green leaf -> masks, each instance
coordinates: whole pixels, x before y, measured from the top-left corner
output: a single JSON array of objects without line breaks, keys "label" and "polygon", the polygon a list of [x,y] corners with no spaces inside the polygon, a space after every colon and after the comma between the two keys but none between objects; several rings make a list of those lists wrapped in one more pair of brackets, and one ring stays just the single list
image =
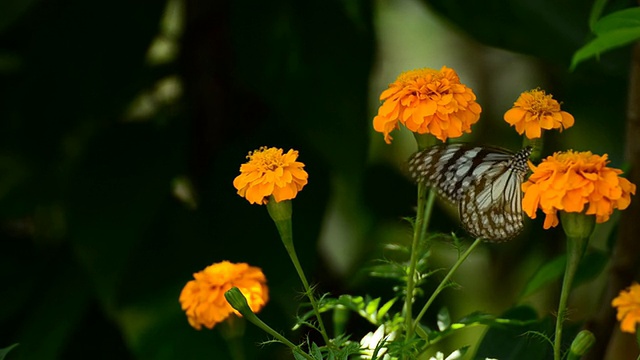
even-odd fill
[{"label": "green leaf", "polygon": [[14,344],[2,349],[0,349],[0,360],[3,360],[5,357],[11,350],[19,345],[17,342],[16,344]]},{"label": "green leaf", "polygon": [[[534,293],[550,283],[560,279],[564,273],[566,261],[566,255],[562,255],[553,259],[549,262],[540,267],[530,280],[526,284],[519,298],[524,298]],[[597,276],[604,270],[609,258],[606,252],[593,250],[584,255],[577,270],[573,284],[573,287],[577,286],[591,280]]]},{"label": "green leaf", "polygon": [[584,256],[580,263],[574,278],[573,287],[578,286],[592,280],[602,273],[606,266],[609,260],[609,256],[606,252],[593,250],[586,254]]},{"label": "green leaf", "polygon": [[625,29],[631,29],[640,27],[640,8],[638,7],[631,8],[615,12],[602,18],[595,23],[593,27],[593,33],[597,35],[602,35],[613,31]]},{"label": "green leaf", "polygon": [[635,7],[623,10],[607,15],[593,24],[592,29],[596,37],[573,54],[571,65],[572,70],[581,62],[592,57],[597,56],[601,53],[632,43],[640,38],[640,8]]},{"label": "green leaf", "polygon": [[629,44],[640,38],[640,26],[639,28],[627,29],[622,29],[603,34],[599,36],[578,50],[573,56],[570,68],[573,69],[581,62],[590,58],[598,55],[603,52]]},{"label": "green leaf", "polygon": [[590,12],[589,21],[589,28],[593,31],[594,28],[596,23],[602,14],[604,8],[607,2],[607,0],[596,0],[593,5]]},{"label": "green leaf", "polygon": [[322,353],[320,349],[317,345],[316,343],[312,343],[311,346],[311,354],[315,359],[319,359],[319,360],[323,359]]},{"label": "green leaf", "polygon": [[534,293],[543,287],[559,278],[564,272],[566,261],[566,256],[562,255],[541,266],[527,283],[524,288],[519,298],[524,298]]},{"label": "green leaf", "polygon": [[515,325],[511,326],[491,326],[482,339],[475,355],[472,359],[477,360],[489,358],[504,359],[533,360],[548,359],[553,357],[551,353],[552,347],[545,345],[542,338],[535,337],[527,334],[537,333],[548,334],[552,333],[554,326],[553,321],[549,318],[538,320],[535,310],[529,307],[524,306],[520,306],[507,311],[502,317],[518,321],[524,325],[519,326]]},{"label": "green leaf", "polygon": [[383,318],[388,312],[388,311],[393,305],[396,302],[397,298],[393,298],[387,302],[381,307],[380,308],[377,313],[377,319],[379,323],[383,320]]},{"label": "green leaf", "polygon": [[365,311],[366,315],[370,318],[375,318],[375,316],[377,312],[378,306],[380,302],[380,298],[376,298],[366,304]]}]

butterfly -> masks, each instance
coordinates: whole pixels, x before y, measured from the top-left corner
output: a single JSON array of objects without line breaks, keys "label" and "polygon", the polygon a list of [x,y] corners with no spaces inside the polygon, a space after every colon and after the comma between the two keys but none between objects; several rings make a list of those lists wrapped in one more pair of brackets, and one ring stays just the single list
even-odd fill
[{"label": "butterfly", "polygon": [[481,237],[489,241],[506,241],[517,235],[523,228],[522,194],[521,185],[528,170],[527,164],[532,148],[526,147],[516,153],[493,147],[476,146],[469,144],[458,143],[435,145],[412,155],[408,163],[409,175],[417,182],[422,182],[433,188],[444,199],[458,206],[459,216],[464,229],[475,237]]}]

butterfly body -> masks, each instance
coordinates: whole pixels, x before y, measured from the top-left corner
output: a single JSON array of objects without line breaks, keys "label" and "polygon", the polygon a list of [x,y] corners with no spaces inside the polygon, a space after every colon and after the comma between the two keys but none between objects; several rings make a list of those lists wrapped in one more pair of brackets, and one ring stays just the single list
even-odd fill
[{"label": "butterfly body", "polygon": [[482,237],[490,241],[506,241],[518,234],[523,229],[522,198],[521,184],[527,171],[527,161],[532,150],[528,146],[517,153],[513,153],[503,149],[465,144],[442,144],[428,148],[413,155],[409,161],[409,173],[415,181],[425,183],[435,189],[441,197],[458,206],[461,222],[466,231],[476,237]]}]

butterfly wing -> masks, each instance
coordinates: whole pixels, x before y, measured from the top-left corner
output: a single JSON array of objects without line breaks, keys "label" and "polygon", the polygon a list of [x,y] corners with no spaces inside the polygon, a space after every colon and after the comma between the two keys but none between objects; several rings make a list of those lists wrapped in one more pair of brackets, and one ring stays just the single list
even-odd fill
[{"label": "butterfly wing", "polygon": [[532,148],[526,148],[515,154],[502,149],[473,146],[466,144],[441,144],[414,154],[409,161],[409,172],[416,181],[425,183],[435,189],[440,196],[457,205],[463,227],[472,235],[494,241],[505,241],[518,234],[523,229],[523,218],[521,206],[522,196],[521,185],[527,170],[526,163]]},{"label": "butterfly wing", "polygon": [[523,229],[522,200],[522,193],[520,186],[524,179],[525,172],[514,170],[506,163],[500,163],[490,170],[477,177],[461,198],[459,204],[459,211],[461,222],[466,231],[476,237],[481,237],[491,241],[506,241],[517,235]]},{"label": "butterfly wing", "polygon": [[410,158],[408,163],[410,176],[417,182],[423,182],[435,189],[440,196],[454,204],[458,204],[462,196],[475,179],[500,163],[508,161],[513,154],[501,149],[476,146],[461,143],[457,144],[444,144],[433,146],[415,154]]}]

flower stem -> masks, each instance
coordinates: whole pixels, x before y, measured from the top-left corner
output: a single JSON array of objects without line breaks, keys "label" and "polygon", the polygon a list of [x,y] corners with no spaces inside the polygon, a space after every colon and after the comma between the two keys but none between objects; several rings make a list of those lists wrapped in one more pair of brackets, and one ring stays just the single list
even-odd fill
[{"label": "flower stem", "polygon": [[[407,279],[407,286],[405,300],[404,310],[406,333],[407,340],[413,335],[412,316],[412,310],[414,290],[415,288],[416,268],[419,256],[418,251],[419,245],[421,241],[425,237],[435,197],[434,192],[428,191],[428,187],[423,183],[418,183],[418,191],[417,212],[411,249]],[[429,194],[427,198],[427,191]]]},{"label": "flower stem", "polygon": [[255,325],[267,333],[271,335],[276,339],[292,349],[292,351],[302,356],[306,359],[313,360],[311,356],[305,353],[297,346],[263,322],[251,309],[244,294],[236,287],[233,287],[225,292],[224,296],[228,303],[243,316],[243,318]]},{"label": "flower stem", "polygon": [[244,351],[244,347],[242,343],[241,338],[233,338],[227,340],[227,344],[233,360],[244,360],[245,358]]},{"label": "flower stem", "polygon": [[267,209],[277,228],[284,246],[294,266],[303,285],[317,319],[320,332],[326,344],[329,346],[331,345],[324,323],[322,319],[318,303],[315,298],[299,261],[294,247],[291,216],[292,212],[292,206],[290,201],[276,202],[272,196],[270,200],[267,204]]},{"label": "flower stem", "polygon": [[253,316],[246,316],[247,320],[251,322],[260,328],[264,331],[272,336],[277,340],[281,342],[285,345],[289,347],[292,351],[302,356],[306,359],[312,360],[314,358],[304,352],[297,346],[290,341],[282,335],[270,327],[254,314]]},{"label": "flower stem", "polygon": [[565,270],[558,309],[555,329],[554,350],[554,360],[561,360],[562,324],[566,315],[566,310],[568,299],[570,293],[573,280],[584,250],[588,238],[573,237],[567,237],[567,257]]},{"label": "flower stem", "polygon": [[559,211],[560,219],[567,241],[567,257],[565,270],[557,314],[554,344],[554,360],[561,360],[562,330],[562,324],[566,316],[566,308],[574,277],[580,261],[588,244],[589,238],[593,231],[595,224],[595,216],[571,212]]},{"label": "flower stem", "polygon": [[413,323],[412,327],[415,329],[419,323],[421,319],[425,314],[427,310],[439,294],[447,285],[450,279],[460,266],[467,258],[470,254],[481,242],[482,238],[476,238],[469,248],[460,256],[436,289],[432,294],[418,315]]}]

